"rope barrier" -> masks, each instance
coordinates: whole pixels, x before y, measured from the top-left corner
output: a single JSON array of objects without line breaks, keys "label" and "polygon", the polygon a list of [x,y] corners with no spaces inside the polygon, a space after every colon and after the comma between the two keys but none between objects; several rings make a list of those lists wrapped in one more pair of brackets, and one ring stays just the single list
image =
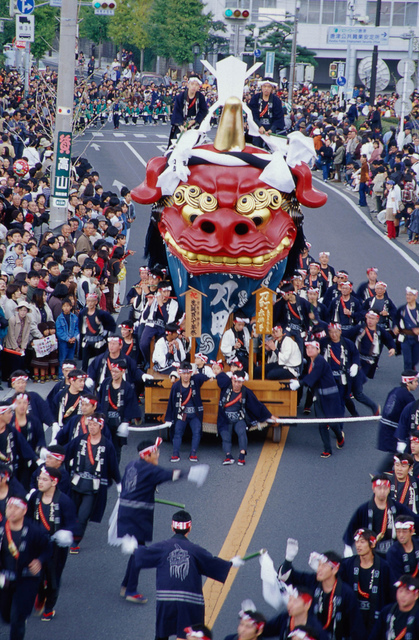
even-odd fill
[{"label": "rope barrier", "polygon": [[[314,424],[325,423],[329,424],[340,423],[348,423],[377,421],[381,420],[381,415],[376,416],[362,416],[342,418],[316,418],[312,419],[304,418],[291,418],[283,417],[275,421],[269,422],[269,426],[291,425],[302,424]],[[164,427],[161,424],[156,426],[143,426],[134,427],[130,426],[128,430],[135,432],[142,432],[160,430]]]}]

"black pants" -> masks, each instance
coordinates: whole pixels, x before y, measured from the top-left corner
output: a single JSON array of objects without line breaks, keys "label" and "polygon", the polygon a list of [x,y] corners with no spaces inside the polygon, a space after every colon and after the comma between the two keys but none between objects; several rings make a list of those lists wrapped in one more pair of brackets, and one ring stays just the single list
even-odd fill
[{"label": "black pants", "polygon": [[[136,595],[138,587],[138,582],[140,570],[136,565],[135,560],[135,554],[132,554],[129,559],[124,577],[121,586],[126,587],[126,595]],[[137,540],[139,545],[140,546],[144,546],[146,542]]]},{"label": "black pants", "polygon": [[0,613],[3,621],[10,624],[10,633],[9,640],[23,640],[26,629],[26,621],[32,611],[39,585],[40,577],[27,577],[11,582],[8,587],[0,590]]},{"label": "black pants", "polygon": [[[265,379],[270,380],[277,380],[292,379],[296,377],[294,374],[284,367],[275,363],[269,363],[265,365]],[[261,379],[262,372],[262,368],[263,367],[259,366],[254,369],[254,379]]]},{"label": "black pants", "polygon": [[76,507],[78,519],[78,535],[74,536],[75,542],[80,542],[84,535],[90,518],[94,508],[97,496],[97,493],[84,494],[72,489],[71,496]]},{"label": "black pants", "polygon": [[43,565],[42,577],[38,592],[39,601],[45,600],[45,612],[48,613],[52,612],[58,599],[61,578],[66,562],[68,554],[68,548],[59,547],[54,543],[53,552],[53,557]]},{"label": "black pants", "polygon": [[[319,423],[319,431],[323,444],[323,448],[324,452],[332,453],[330,435],[330,428],[333,431],[338,441],[342,441],[342,431],[341,424],[337,423],[333,423],[329,425],[324,422]],[[321,418],[326,418],[323,409],[319,400],[314,402],[314,409],[316,417]]]}]

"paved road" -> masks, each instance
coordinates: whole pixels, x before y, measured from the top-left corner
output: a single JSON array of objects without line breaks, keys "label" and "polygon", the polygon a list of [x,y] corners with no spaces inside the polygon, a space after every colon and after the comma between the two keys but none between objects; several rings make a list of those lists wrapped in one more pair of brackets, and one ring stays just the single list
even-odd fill
[{"label": "paved road", "polygon": [[[330,460],[320,460],[321,444],[317,429],[309,425],[301,425],[291,429],[265,506],[248,548],[250,552],[265,546],[276,563],[283,560],[286,538],[290,536],[300,539],[300,553],[295,563],[302,569],[307,568],[308,555],[312,550],[343,549],[341,535],[354,508],[370,496],[369,473],[373,471],[380,454],[375,450],[376,426],[369,421],[346,427],[347,443],[343,451],[336,451]],[[149,604],[142,606],[128,604],[117,596],[125,562],[119,551],[106,545],[105,520],[101,526],[90,525],[79,556],[69,558],[55,620],[46,625],[33,618],[28,622],[28,640],[75,640],[95,640],[103,636],[118,640],[148,639],[153,637],[155,604],[154,571],[145,571],[141,576],[141,590],[149,596]],[[388,283],[390,295],[397,304],[402,304],[404,285],[417,286],[418,265],[406,261],[389,241],[375,231],[333,187],[325,185],[329,200],[323,210],[305,210],[305,230],[315,256],[322,250],[331,250],[331,265],[347,269],[356,285],[363,280],[367,266],[378,266],[380,277]],[[191,538],[217,554],[223,545],[255,469],[264,444],[264,435],[251,438],[246,467],[222,467],[220,442],[207,435],[200,450],[200,459],[211,465],[208,483],[199,491],[186,482],[161,487],[160,497],[185,502],[194,519]],[[94,167],[99,170],[105,189],[116,179],[132,188],[145,176],[143,162],[160,152],[167,139],[168,127],[123,127],[119,131],[104,129],[103,136],[87,133],[82,142],[92,138],[100,148],[86,152]],[[258,562],[252,561],[238,572],[214,625],[214,637],[218,640],[235,631],[241,599],[249,596],[268,616],[274,613],[262,600]],[[389,359],[384,351],[376,379],[367,383],[366,392],[382,404],[389,388],[398,383],[403,364],[400,358]],[[148,208],[137,206],[137,219],[132,229],[130,246],[137,250],[128,270],[128,286],[137,278],[149,213]],[[155,541],[168,537],[172,508],[158,505],[155,522]],[[123,464],[132,458],[140,435],[132,435],[123,455]],[[164,442],[160,461],[167,466],[171,448]],[[109,513],[114,503],[116,491],[113,487],[109,493]],[[190,464],[183,459],[179,466],[186,470]],[[261,497],[255,497],[254,511],[258,508]],[[248,510],[241,527],[246,531]],[[7,637],[4,628],[0,628],[0,638]],[[259,488],[263,489],[266,480],[261,478]]]}]

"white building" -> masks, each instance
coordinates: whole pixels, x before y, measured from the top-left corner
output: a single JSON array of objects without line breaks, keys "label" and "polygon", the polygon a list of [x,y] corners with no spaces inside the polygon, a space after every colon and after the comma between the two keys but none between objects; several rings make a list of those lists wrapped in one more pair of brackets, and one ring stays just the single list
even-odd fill
[{"label": "white building", "polygon": [[[319,64],[315,72],[314,83],[320,85],[331,84],[328,73],[330,63],[334,61],[345,60],[347,51],[345,45],[339,46],[327,43],[328,28],[332,26],[347,25],[366,25],[374,29],[377,0],[322,0],[299,0],[300,5],[298,31],[298,44],[314,50]],[[409,31],[412,36],[411,43],[414,61],[418,62],[419,34],[417,29],[419,14],[419,0],[407,1],[390,0],[381,2],[381,17],[380,26],[389,28],[389,47],[379,48],[379,55],[388,65],[390,72],[390,88],[399,78],[396,67],[399,60],[409,54]],[[207,8],[214,13],[216,20],[224,20],[224,11],[226,7],[239,7],[249,9],[251,16],[250,21],[260,26],[266,25],[271,20],[277,21],[284,18],[285,12],[294,15],[296,11],[296,0],[207,0]],[[353,60],[357,59],[357,69],[360,59],[372,55],[372,46],[353,45]],[[359,83],[361,78],[356,73],[355,84]]]}]

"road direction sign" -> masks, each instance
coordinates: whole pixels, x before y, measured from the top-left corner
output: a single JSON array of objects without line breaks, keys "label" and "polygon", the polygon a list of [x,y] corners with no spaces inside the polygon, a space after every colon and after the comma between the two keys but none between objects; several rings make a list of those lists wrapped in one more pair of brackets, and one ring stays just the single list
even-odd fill
[{"label": "road direction sign", "polygon": [[354,43],[366,46],[373,46],[375,45],[388,46],[389,42],[389,29],[385,27],[370,27],[360,26],[350,27],[342,26],[336,27],[332,26],[328,28],[327,43],[338,45],[340,44],[345,45]]},{"label": "road direction sign", "polygon": [[341,77],[338,77],[336,82],[339,87],[344,86],[346,83],[346,78],[343,76],[339,76]]},{"label": "road direction sign", "polygon": [[31,14],[34,10],[35,5],[35,1],[33,0],[16,0],[17,9],[20,14],[27,15]]},{"label": "road direction sign", "polygon": [[254,50],[254,57],[258,58],[259,57],[261,56],[261,50],[258,48]]},{"label": "road direction sign", "polygon": [[[403,102],[402,98],[399,98],[394,104],[394,108],[396,115],[400,117],[402,113],[403,110],[405,114],[409,114],[412,109],[413,104],[409,98],[406,98]],[[404,105],[404,110],[403,108]]]},{"label": "road direction sign", "polygon": [[35,15],[26,15],[16,14],[16,40],[25,40],[30,42],[34,42]]}]

